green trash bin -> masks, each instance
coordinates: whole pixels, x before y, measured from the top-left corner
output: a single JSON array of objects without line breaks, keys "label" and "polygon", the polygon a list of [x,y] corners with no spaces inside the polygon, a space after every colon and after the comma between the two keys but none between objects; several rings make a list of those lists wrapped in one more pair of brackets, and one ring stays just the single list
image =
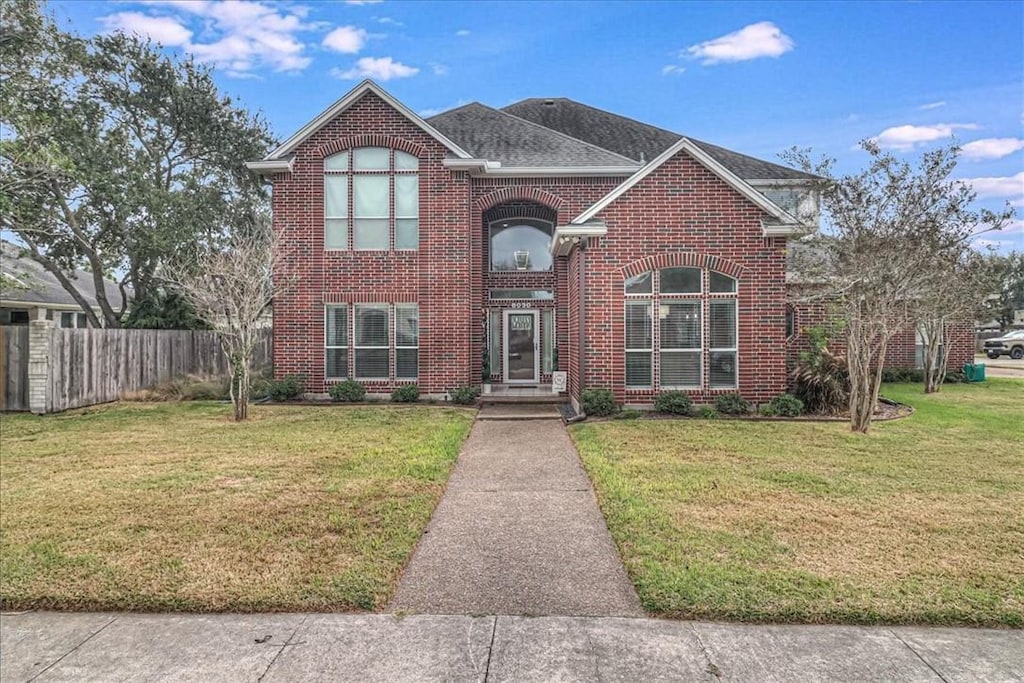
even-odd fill
[{"label": "green trash bin", "polygon": [[963,370],[965,377],[968,382],[981,382],[985,381],[985,364],[974,364],[968,363],[963,366]]}]

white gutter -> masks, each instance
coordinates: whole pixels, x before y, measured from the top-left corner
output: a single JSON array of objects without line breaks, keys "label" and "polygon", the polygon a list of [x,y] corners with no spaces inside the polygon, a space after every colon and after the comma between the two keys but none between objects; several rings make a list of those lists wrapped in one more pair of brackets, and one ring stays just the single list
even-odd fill
[{"label": "white gutter", "polygon": [[290,157],[286,159],[274,159],[245,162],[246,168],[262,176],[272,175],[278,173],[291,173],[294,162],[294,157]]}]

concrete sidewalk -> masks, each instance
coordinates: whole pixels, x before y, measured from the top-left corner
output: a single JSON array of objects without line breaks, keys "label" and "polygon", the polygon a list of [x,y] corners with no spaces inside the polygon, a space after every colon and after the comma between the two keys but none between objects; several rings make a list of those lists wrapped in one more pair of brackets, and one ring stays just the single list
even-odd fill
[{"label": "concrete sidewalk", "polygon": [[[505,419],[477,420],[459,457],[444,494],[401,579],[389,610],[424,614],[624,616],[644,615],[599,509],[593,489],[561,420],[516,419],[516,406],[498,408]],[[534,414],[537,408],[528,406],[525,414]],[[539,409],[556,412],[551,405]]]},{"label": "concrete sidewalk", "polygon": [[616,618],[424,616],[300,614],[227,615],[170,615],[43,613],[0,616],[0,680],[5,681],[300,681],[601,681],[895,681],[940,683],[1024,681],[1024,631],[902,627],[806,626],[765,626]]}]

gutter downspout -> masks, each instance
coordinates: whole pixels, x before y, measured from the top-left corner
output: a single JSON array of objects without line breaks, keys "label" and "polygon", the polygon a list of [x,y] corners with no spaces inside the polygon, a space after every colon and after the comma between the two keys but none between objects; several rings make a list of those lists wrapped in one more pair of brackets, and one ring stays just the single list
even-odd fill
[{"label": "gutter downspout", "polygon": [[578,362],[579,372],[578,383],[581,401],[582,399],[582,394],[585,388],[585,342],[586,338],[585,329],[585,252],[588,242],[588,238],[582,238],[579,244],[579,338]]}]

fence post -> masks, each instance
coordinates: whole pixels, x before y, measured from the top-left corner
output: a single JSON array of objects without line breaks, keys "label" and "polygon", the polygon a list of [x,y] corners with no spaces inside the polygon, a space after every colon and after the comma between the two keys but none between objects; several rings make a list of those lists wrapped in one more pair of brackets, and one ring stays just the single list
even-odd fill
[{"label": "fence post", "polygon": [[54,326],[53,321],[45,320],[32,320],[29,324],[29,368],[28,372],[29,404],[30,411],[35,414],[43,414],[47,412],[48,394],[50,384],[49,375],[51,366],[50,359],[50,333]]}]

